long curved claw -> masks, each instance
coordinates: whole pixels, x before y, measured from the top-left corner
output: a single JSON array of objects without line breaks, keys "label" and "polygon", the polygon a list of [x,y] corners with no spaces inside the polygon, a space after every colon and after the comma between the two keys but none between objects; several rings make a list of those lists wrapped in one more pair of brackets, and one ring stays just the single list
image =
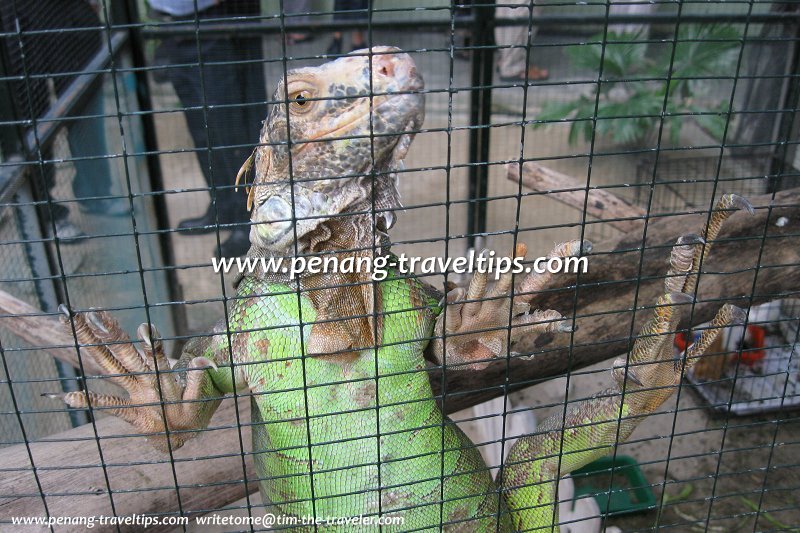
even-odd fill
[{"label": "long curved claw", "polygon": [[[730,321],[729,325],[743,325],[747,322],[748,314],[744,309],[728,304],[730,316]],[[723,310],[724,308],[727,306],[723,306]]]},{"label": "long curved claw", "polygon": [[694,233],[690,233],[679,237],[679,238],[676,244],[680,246],[689,245],[706,244],[706,240],[698,234]]},{"label": "long curved claw", "polygon": [[745,198],[732,193],[724,195],[720,201],[720,203],[734,208],[747,211],[750,215],[754,215],[755,211],[751,203]]},{"label": "long curved claw", "polygon": [[160,333],[156,326],[148,323],[142,323],[137,329],[137,336],[141,341],[144,354],[144,361],[150,371],[157,369],[160,372],[168,372],[171,368],[169,363],[164,353],[164,348]]}]

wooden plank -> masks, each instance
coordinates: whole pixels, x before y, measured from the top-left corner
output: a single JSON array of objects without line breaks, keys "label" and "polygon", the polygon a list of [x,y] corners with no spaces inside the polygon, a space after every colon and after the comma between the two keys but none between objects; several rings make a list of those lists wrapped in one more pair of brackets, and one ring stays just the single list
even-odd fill
[{"label": "wooden plank", "polygon": [[[97,422],[98,441],[90,424],[48,437],[46,441],[32,442],[30,448],[43,498],[25,445],[17,445],[0,450],[0,517],[45,516],[45,501],[50,515],[55,517],[126,516],[149,513],[166,515],[179,513],[178,494],[184,516],[207,513],[209,509],[218,509],[246,495],[245,472],[248,480],[256,479],[250,454],[241,458],[234,400],[229,398],[222,403],[211,423],[211,429],[174,452],[174,476],[168,455],[159,453],[147,443],[144,437],[132,435],[133,428],[120,420],[109,417]],[[242,421],[250,423],[249,398],[240,398],[238,402]],[[245,451],[251,450],[250,426],[246,423],[241,428]],[[85,531],[85,525],[57,527],[56,531]],[[146,531],[175,531],[176,526],[150,526]],[[141,525],[121,526],[122,531],[141,531]],[[257,487],[255,483],[248,485],[247,492],[256,493]],[[99,532],[116,528],[96,526]],[[260,503],[260,498],[256,495],[253,501]],[[113,492],[109,497],[108,486]]]},{"label": "wooden plank", "polygon": [[519,164],[510,162],[507,166],[507,178],[512,181],[521,181],[523,185],[535,191],[547,194],[547,198],[551,198],[570,206],[582,212],[585,204],[587,214],[604,221],[618,230],[625,232],[637,230],[641,230],[643,223],[641,219],[645,218],[647,212],[640,207],[632,204],[606,190],[598,189],[590,189],[587,195],[585,182],[554,170],[535,162],[525,162],[522,166],[522,175],[520,179]]}]

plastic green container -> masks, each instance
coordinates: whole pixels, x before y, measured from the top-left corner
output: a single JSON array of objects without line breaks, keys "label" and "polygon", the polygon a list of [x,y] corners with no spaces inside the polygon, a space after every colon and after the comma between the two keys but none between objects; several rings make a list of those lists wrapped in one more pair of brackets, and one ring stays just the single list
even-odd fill
[{"label": "plastic green container", "polygon": [[619,455],[615,457],[605,457],[597,460],[571,473],[575,486],[575,499],[589,495],[595,498],[603,515],[615,515],[639,512],[655,508],[656,500],[651,488],[637,462],[632,456]]}]

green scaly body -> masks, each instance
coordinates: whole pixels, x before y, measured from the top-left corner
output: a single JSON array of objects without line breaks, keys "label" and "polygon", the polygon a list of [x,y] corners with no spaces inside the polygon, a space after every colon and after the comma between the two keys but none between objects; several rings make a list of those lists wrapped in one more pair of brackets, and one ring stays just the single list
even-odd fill
[{"label": "green scaly body", "polygon": [[[422,353],[432,333],[437,303],[427,298],[417,280],[391,277],[379,284],[383,311],[381,348],[364,350],[351,361],[343,362],[324,357],[301,357],[300,316],[304,324],[313,323],[317,315],[310,301],[288,286],[246,277],[240,285],[236,303],[231,307],[230,320],[234,360],[254,397],[253,422],[253,453],[263,495],[280,513],[297,516],[343,517],[382,513],[405,517],[402,529],[436,527],[444,521],[471,531],[494,531],[498,499],[495,485],[478,451],[457,426],[443,416],[433,397]],[[219,368],[213,380],[221,392],[231,392],[230,369]],[[220,342],[211,345],[204,356],[217,361],[228,360],[227,344]],[[310,325],[302,328],[303,345],[308,343]]]}]

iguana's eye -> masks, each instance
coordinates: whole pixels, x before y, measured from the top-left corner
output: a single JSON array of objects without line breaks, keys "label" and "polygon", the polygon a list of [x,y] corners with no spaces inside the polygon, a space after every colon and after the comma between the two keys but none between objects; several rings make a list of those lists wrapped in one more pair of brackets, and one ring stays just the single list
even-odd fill
[{"label": "iguana's eye", "polygon": [[311,100],[312,96],[311,92],[305,89],[289,93],[289,104],[290,108],[293,113],[304,113],[308,111],[313,107],[314,101]]}]

